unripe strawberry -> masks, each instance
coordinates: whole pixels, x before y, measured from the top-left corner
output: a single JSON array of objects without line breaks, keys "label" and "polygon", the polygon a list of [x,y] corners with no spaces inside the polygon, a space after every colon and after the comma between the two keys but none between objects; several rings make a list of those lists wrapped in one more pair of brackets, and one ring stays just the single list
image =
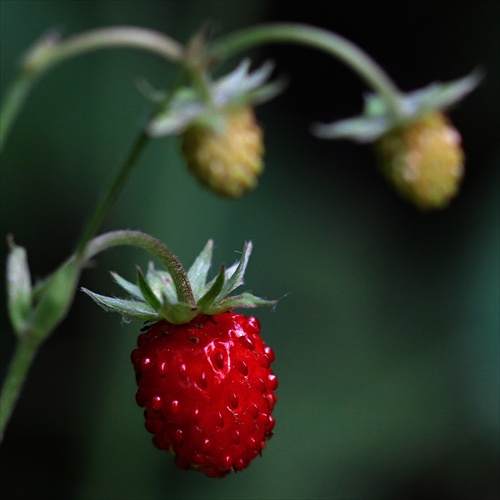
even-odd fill
[{"label": "unripe strawberry", "polygon": [[221,128],[201,123],[193,123],[183,132],[181,147],[189,168],[198,179],[202,183],[218,194],[230,198],[235,198],[239,197],[256,186],[258,177],[263,169],[263,161],[262,157],[264,152],[262,131],[257,123],[251,106],[245,106],[232,110],[226,110]]},{"label": "unripe strawberry", "polygon": [[434,111],[426,114],[406,125],[400,126],[383,135],[375,144],[379,155],[382,171],[399,194],[416,205],[423,210],[431,210],[445,207],[457,193],[463,176],[464,155],[461,146],[461,139],[459,133],[449,122],[443,113],[439,111]]}]

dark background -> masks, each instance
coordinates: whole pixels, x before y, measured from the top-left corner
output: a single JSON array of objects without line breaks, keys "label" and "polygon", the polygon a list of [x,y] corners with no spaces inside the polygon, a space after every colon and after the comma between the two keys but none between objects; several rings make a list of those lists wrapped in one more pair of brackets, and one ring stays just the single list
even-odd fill
[{"label": "dark background", "polygon": [[[271,58],[290,82],[287,92],[257,110],[266,138],[266,169],[258,189],[237,201],[220,200],[199,186],[184,168],[175,138],[153,141],[102,229],[139,228],[165,241],[187,266],[210,237],[216,241],[215,264],[234,261],[245,240],[255,243],[247,278],[248,287],[261,296],[281,299],[275,311],[259,310],[263,336],[278,354],[274,367],[280,381],[275,434],[263,455],[242,473],[217,481],[176,469],[170,456],[153,448],[134,400],[135,384],[129,357],[139,327],[104,313],[79,293],[70,314],[43,347],[33,367],[1,449],[0,494],[3,499],[381,499],[498,499],[499,431],[499,60],[500,3],[496,1],[456,2],[358,2],[198,1],[0,1],[2,97],[14,77],[19,56],[43,33],[55,27],[66,36],[104,25],[133,24],[160,30],[183,42],[207,20],[213,21],[216,36],[264,21],[296,21],[322,26],[349,38],[377,60],[404,91],[460,77],[480,66],[487,75],[482,85],[450,114],[461,133],[467,158],[465,182],[459,196],[446,211],[425,215],[400,200],[379,176],[370,146],[316,140],[309,133],[310,123],[354,116],[361,111],[364,83],[343,64],[311,49],[285,45],[268,46],[252,54],[256,62]],[[87,54],[57,67],[40,80],[13,129],[1,160],[1,236],[12,232],[17,243],[27,248],[33,277],[43,277],[70,254],[82,228],[152,108],[135,86],[141,76],[158,89],[170,85],[174,69],[152,54],[127,49]],[[102,293],[118,293],[106,271],[115,270],[133,280],[135,264],[147,265],[145,253],[121,248],[100,256],[94,267],[83,274],[82,285]],[[13,337],[5,315],[5,293],[2,286],[1,359],[3,374],[13,348]]]}]

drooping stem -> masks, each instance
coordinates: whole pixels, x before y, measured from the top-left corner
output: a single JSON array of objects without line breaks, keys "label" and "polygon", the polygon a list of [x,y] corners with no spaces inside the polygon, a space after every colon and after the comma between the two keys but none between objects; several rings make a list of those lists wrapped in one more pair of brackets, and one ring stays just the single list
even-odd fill
[{"label": "drooping stem", "polygon": [[293,43],[307,46],[321,50],[341,60],[348,65],[377,93],[382,97],[395,117],[401,117],[404,111],[402,107],[402,93],[381,67],[361,49],[349,40],[327,30],[303,24],[293,23],[274,23],[248,28],[226,36],[210,45],[209,52],[213,57],[220,59],[228,58],[242,51],[261,45],[269,43]]},{"label": "drooping stem", "polygon": [[99,253],[115,246],[129,245],[145,249],[157,257],[166,268],[172,277],[177,292],[178,300],[194,306],[196,303],[188,278],[184,269],[181,263],[168,247],[159,240],[143,232],[130,230],[122,230],[109,232],[94,238],[88,243],[83,251],[82,256],[86,261]]},{"label": "drooping stem", "polygon": [[[116,27],[102,28],[72,36],[63,42],[44,65],[44,69],[50,65],[86,52],[98,49],[118,47],[126,47],[149,50],[172,62],[181,62],[184,51],[183,47],[176,41],[170,37],[162,33],[143,28],[128,26],[118,26]],[[27,63],[29,66],[29,58]]]},{"label": "drooping stem", "polygon": [[118,26],[116,27],[95,29],[69,38],[61,42],[56,33],[50,33],[38,41],[26,54],[22,60],[19,73],[11,85],[2,104],[2,111],[0,115],[0,152],[3,147],[9,131],[16,117],[19,113],[37,79],[51,67],[73,57],[98,49],[127,47],[148,50],[174,63],[181,63],[184,56],[184,47],[171,38],[161,33],[147,29],[128,26]]},{"label": "drooping stem", "polygon": [[[186,64],[184,48],[176,42],[163,34],[140,28],[122,26],[94,30],[61,41],[52,34],[39,41],[23,59],[19,74],[6,95],[0,119],[0,151],[14,121],[38,77],[51,67],[67,59],[92,50],[115,47],[128,47],[150,50],[172,62]],[[395,116],[402,115],[401,93],[381,68],[360,49],[349,41],[331,32],[306,25],[283,23],[250,28],[230,35],[209,46],[209,55],[219,58],[226,58],[246,49],[267,43],[297,43],[322,50],[342,60],[353,68],[384,100]],[[194,297],[184,269],[173,253],[159,240],[138,231],[115,231],[93,238],[104,218],[121,191],[148,140],[147,132],[141,132],[113,183],[98,206],[77,247],[76,260],[79,272],[85,262],[100,252],[117,245],[132,245],[149,251],[163,263],[173,278],[180,301],[195,305]],[[0,395],[0,441],[32,362],[41,344],[48,334],[36,336],[35,326],[20,337]],[[59,310],[50,326],[50,332],[66,314],[71,304],[69,299]],[[43,286],[38,291],[42,297],[45,290]]]},{"label": "drooping stem", "polygon": [[[145,146],[150,138],[146,131],[141,131],[113,182],[95,211],[78,244],[76,253],[53,274],[34,290],[34,294],[44,306],[35,310],[34,321],[18,338],[13,357],[6,374],[0,395],[0,443],[33,361],[42,343],[65,316],[70,308],[77,278],[86,261],[85,252],[87,242],[94,236],[106,215],[120,193]],[[0,152],[15,119],[21,109],[38,77],[51,66],[65,59],[93,49],[117,46],[128,46],[153,50],[166,58],[176,62],[182,58],[183,48],[165,35],[138,28],[121,27],[98,30],[74,37],[60,44],[52,34],[36,44],[25,58],[21,70],[9,90],[3,103],[0,121]],[[163,261],[176,280],[179,298],[189,303],[194,303],[192,292],[181,265],[161,243],[151,238],[137,238],[137,234],[129,237],[128,241],[123,240],[123,244],[134,244],[134,237],[143,243],[136,245],[149,249]],[[44,318],[46,307],[51,308],[53,297],[49,297],[47,302],[45,292],[52,278],[60,274],[69,262],[75,273],[75,282],[66,299],[57,304],[56,309],[49,312],[51,318]],[[101,238],[92,248],[97,251],[100,244],[107,240]],[[158,107],[157,112],[166,104],[168,98]],[[38,318],[42,324],[37,324],[36,313],[40,313]],[[106,244],[113,247],[108,237]],[[95,254],[90,253],[87,258]],[[115,245],[120,243],[116,240]]]}]

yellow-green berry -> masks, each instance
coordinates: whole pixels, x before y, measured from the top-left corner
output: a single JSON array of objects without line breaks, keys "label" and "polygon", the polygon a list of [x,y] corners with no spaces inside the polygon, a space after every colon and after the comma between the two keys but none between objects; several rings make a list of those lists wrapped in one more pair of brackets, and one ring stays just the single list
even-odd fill
[{"label": "yellow-green berry", "polygon": [[256,121],[252,107],[245,106],[232,110],[227,110],[224,118],[224,123],[220,130],[201,123],[196,123],[187,128],[182,136],[181,148],[189,168],[198,179],[202,183],[218,194],[230,198],[237,198],[256,186],[258,177],[264,168],[262,156],[264,151],[262,130]]},{"label": "yellow-green berry", "polygon": [[375,146],[379,155],[382,171],[400,195],[425,211],[435,209],[444,208],[458,192],[464,171],[464,156],[461,146],[461,138],[459,133],[450,123],[444,114],[439,111],[431,111],[412,122],[396,128],[383,135],[377,142]]}]

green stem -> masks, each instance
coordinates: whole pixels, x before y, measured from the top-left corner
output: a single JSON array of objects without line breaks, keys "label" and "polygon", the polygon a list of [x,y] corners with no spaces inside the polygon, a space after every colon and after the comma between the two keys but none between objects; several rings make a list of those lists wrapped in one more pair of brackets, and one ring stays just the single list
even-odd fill
[{"label": "green stem", "polygon": [[5,378],[0,396],[0,443],[2,442],[6,427],[13,412],[20,393],[34,358],[42,341],[30,335],[28,335],[18,341],[15,351]]},{"label": "green stem", "polygon": [[128,245],[139,247],[148,251],[157,257],[166,268],[172,277],[177,293],[179,301],[195,306],[196,303],[187,275],[181,263],[168,247],[159,240],[143,232],[130,230],[122,230],[109,232],[94,238],[87,244],[82,254],[85,261],[87,261],[99,253],[115,246]]},{"label": "green stem", "polygon": [[[51,35],[43,39],[32,48],[24,59],[21,71],[8,92],[2,107],[0,123],[0,151],[11,127],[38,76],[52,66],[64,60],[92,50],[110,47],[132,47],[150,50],[171,61],[183,63],[185,54],[182,46],[165,35],[140,28],[128,27],[115,27],[95,30],[75,36],[63,42]],[[386,101],[387,105],[396,116],[401,116],[401,93],[379,66],[362,51],[349,41],[331,32],[300,24],[272,24],[248,29],[228,36],[210,47],[211,54],[217,57],[228,57],[240,51],[269,42],[286,42],[302,44],[321,49],[347,63]],[[100,252],[118,245],[132,245],[149,251],[163,263],[173,278],[180,301],[194,305],[195,301],[184,269],[173,253],[160,241],[139,231],[115,231],[93,238],[107,213],[121,191],[149,138],[144,130],[138,137],[117,176],[97,208],[78,245],[76,254],[79,272],[85,262]],[[41,344],[48,335],[33,335],[37,331],[33,328],[20,337],[0,395],[0,440],[12,413],[19,394],[32,362]],[[50,330],[64,317],[71,303],[69,299],[60,312]]]},{"label": "green stem", "polygon": [[[126,183],[144,148],[147,144],[151,137],[146,129],[139,134],[119,172],[95,211],[90,221],[77,246],[77,253],[80,254],[85,246],[91,238],[95,236],[101,224]],[[176,80],[172,86],[172,89],[158,105],[153,116],[160,114],[166,109],[174,94],[174,89],[180,86],[185,76],[184,70],[181,70]]]},{"label": "green stem", "polygon": [[295,23],[275,23],[248,28],[229,35],[213,43],[209,48],[210,54],[216,58],[224,59],[232,56],[239,52],[267,43],[292,43],[304,45],[319,49],[341,60],[348,65],[363,78],[370,87],[384,99],[388,107],[395,117],[401,117],[404,111],[402,107],[402,93],[390,78],[378,64],[357,46],[348,40],[332,32],[319,28],[307,25]]},{"label": "green stem", "polygon": [[12,84],[8,91],[4,104],[1,109],[0,118],[0,153],[2,150],[8,133],[18,113],[22,107],[31,89],[33,82],[32,78],[27,73],[20,73]]},{"label": "green stem", "polygon": [[68,38],[51,59],[52,64],[57,63],[61,61],[92,50],[117,47],[126,47],[149,50],[170,61],[178,63],[182,61],[184,52],[183,46],[173,39],[161,33],[147,29],[130,26],[119,26],[115,27],[97,29]]},{"label": "green stem", "polygon": [[[34,47],[25,59],[23,68],[10,88],[3,106],[0,121],[0,151],[14,121],[38,76],[51,65],[83,52],[108,46],[118,46],[125,45],[153,50],[166,57],[175,61],[181,59],[183,48],[164,36],[145,30],[133,28],[111,28],[92,32],[69,39],[65,44],[54,49],[54,37],[45,38]],[[60,309],[54,312],[54,321],[41,331],[38,324],[33,325],[20,336],[0,394],[0,443],[32,363],[41,345],[51,332],[66,315],[72,300],[72,293],[65,302],[60,304]],[[93,237],[121,191],[150,137],[146,131],[142,131],[137,138],[118,174],[95,211],[78,244],[76,252],[60,269],[61,270],[76,258],[77,267],[80,271],[86,262],[87,242]],[[194,298],[185,273],[177,259],[158,241],[151,238],[139,238],[137,234],[132,233],[128,238],[115,239],[114,243],[110,241],[110,237],[98,239],[90,248],[96,250],[87,254],[89,259],[99,248],[99,242],[105,242],[109,246],[120,244],[136,244],[150,250],[161,259],[179,284],[178,292],[179,298],[189,303],[194,303]],[[32,292],[42,301],[54,273]],[[158,107],[157,112],[161,111],[171,97],[167,97]]]},{"label": "green stem", "polygon": [[171,62],[180,63],[184,60],[184,47],[171,38],[161,33],[146,29],[127,26],[116,27],[97,29],[71,37],[64,41],[60,41],[54,33],[50,33],[37,42],[27,53],[23,59],[19,73],[7,92],[5,99],[2,103],[2,112],[0,118],[0,152],[3,147],[8,133],[16,117],[19,113],[38,77],[55,65],[73,57],[98,49],[127,47],[148,50],[153,52]]},{"label": "green stem", "polygon": [[[186,273],[181,263],[168,247],[159,240],[140,231],[124,230],[105,233],[90,240],[82,249],[77,259],[77,266],[81,270],[89,260],[101,252],[116,246],[126,245],[138,247],[146,250],[159,259],[169,272],[175,285],[179,301],[195,306],[196,302]],[[50,311],[58,316],[46,330],[41,331],[38,324],[34,324],[17,338],[18,342],[4,381],[0,397],[0,444],[2,441],[6,427],[14,410],[17,401],[32,363],[40,347],[52,330],[65,316],[71,304],[72,296],[65,302],[61,311]],[[75,256],[71,256],[61,267],[61,270],[74,262]],[[40,288],[36,294],[40,296],[43,292],[44,288]],[[45,287],[49,285],[49,280],[45,281]],[[43,301],[43,296],[38,298]]]},{"label": "green stem", "polygon": [[77,253],[80,254],[89,240],[96,234],[101,224],[109,211],[109,210],[118,197],[135,165],[150,137],[145,131],[142,131],[137,138],[131,149],[129,154],[116,177],[95,211],[77,246]]}]

